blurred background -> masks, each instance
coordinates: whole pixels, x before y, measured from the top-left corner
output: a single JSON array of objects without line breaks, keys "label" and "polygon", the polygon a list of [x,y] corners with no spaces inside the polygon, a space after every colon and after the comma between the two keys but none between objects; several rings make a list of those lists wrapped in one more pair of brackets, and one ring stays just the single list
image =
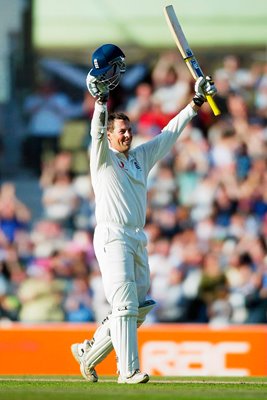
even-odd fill
[{"label": "blurred background", "polygon": [[[135,130],[134,144],[139,144],[156,136],[169,120],[191,100],[193,93],[193,82],[177,51],[163,14],[163,8],[168,2],[159,0],[67,0],[0,0],[0,321],[44,322],[57,321],[82,322],[99,322],[109,310],[104,297],[99,271],[92,245],[94,224],[94,201],[88,168],[87,148],[90,144],[90,125],[94,103],[86,91],[85,78],[91,66],[91,52],[102,43],[116,43],[126,54],[127,70],[119,86],[110,96],[109,110],[123,110],[130,116]],[[213,76],[218,89],[216,100],[222,112],[221,117],[214,117],[206,104],[186,129],[171,153],[153,170],[149,178],[148,208],[146,230],[149,240],[149,256],[151,268],[151,295],[157,302],[157,307],[149,317],[149,322],[206,323],[216,325],[267,323],[267,174],[266,164],[267,146],[267,9],[265,0],[222,2],[207,0],[203,2],[172,0],[188,40],[205,73]]]}]

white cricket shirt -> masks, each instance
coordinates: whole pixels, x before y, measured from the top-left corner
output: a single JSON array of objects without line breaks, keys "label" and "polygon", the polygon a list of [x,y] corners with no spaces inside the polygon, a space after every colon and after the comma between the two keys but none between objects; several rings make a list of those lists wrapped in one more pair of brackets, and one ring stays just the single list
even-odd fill
[{"label": "white cricket shirt", "polygon": [[107,105],[99,105],[96,101],[91,127],[92,142],[90,148],[90,169],[93,189],[95,194],[96,206],[95,212],[97,224],[102,223],[113,223],[125,226],[142,229],[145,224],[147,197],[147,178],[149,172],[156,162],[165,156],[169,151],[183,130],[185,126],[196,114],[196,113],[189,104],[176,116],[170,121],[160,134],[151,140],[128,151],[128,158],[123,154],[109,147],[109,143],[107,137]]}]

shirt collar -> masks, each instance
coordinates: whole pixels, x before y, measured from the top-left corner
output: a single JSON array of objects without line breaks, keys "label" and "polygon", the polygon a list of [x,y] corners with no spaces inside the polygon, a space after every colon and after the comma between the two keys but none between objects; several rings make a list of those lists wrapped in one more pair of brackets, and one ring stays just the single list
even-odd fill
[{"label": "shirt collar", "polygon": [[[113,153],[114,153],[119,157],[121,157],[127,159],[127,158],[124,153],[120,152],[119,151],[115,149],[110,146],[109,147],[111,151],[112,149]],[[128,159],[130,155],[130,150],[128,153]]]}]

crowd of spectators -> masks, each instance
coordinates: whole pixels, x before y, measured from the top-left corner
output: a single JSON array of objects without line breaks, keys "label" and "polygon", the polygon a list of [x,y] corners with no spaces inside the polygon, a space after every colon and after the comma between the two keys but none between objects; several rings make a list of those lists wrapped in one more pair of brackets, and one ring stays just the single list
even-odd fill
[{"label": "crowd of spectators", "polygon": [[[149,243],[148,248],[151,271],[151,296],[157,303],[155,310],[148,317],[149,322],[207,323],[218,326],[224,324],[267,323],[267,63],[252,63],[244,68],[236,56],[229,55],[224,58],[221,65],[212,74],[219,92],[216,100],[222,112],[221,117],[214,117],[208,105],[204,105],[198,115],[185,129],[171,153],[154,168],[149,177],[149,186],[146,231]],[[109,311],[103,291],[98,265],[93,251],[92,238],[95,223],[94,214],[94,198],[89,173],[74,173],[71,152],[59,149],[51,159],[42,166],[38,182],[42,190],[42,218],[33,221],[30,209],[17,198],[15,186],[10,181],[0,186],[0,320],[7,321],[38,322],[56,321],[85,322],[101,321]],[[151,70],[149,78],[138,82],[133,93],[125,92],[119,107],[130,115],[135,131],[133,146],[157,136],[165,125],[191,98],[194,84],[173,53],[163,54]],[[83,109],[87,116],[89,127],[92,110],[92,99],[86,96]],[[118,107],[111,97],[110,108]]]}]

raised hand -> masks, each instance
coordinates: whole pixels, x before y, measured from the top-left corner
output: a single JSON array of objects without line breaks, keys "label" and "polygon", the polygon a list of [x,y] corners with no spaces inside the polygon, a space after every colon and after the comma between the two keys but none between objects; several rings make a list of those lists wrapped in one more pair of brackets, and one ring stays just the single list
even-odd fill
[{"label": "raised hand", "polygon": [[109,90],[108,85],[100,81],[97,77],[93,76],[89,72],[86,79],[86,83],[89,93],[95,98],[96,98],[99,103],[105,103],[108,101],[109,95]]}]

